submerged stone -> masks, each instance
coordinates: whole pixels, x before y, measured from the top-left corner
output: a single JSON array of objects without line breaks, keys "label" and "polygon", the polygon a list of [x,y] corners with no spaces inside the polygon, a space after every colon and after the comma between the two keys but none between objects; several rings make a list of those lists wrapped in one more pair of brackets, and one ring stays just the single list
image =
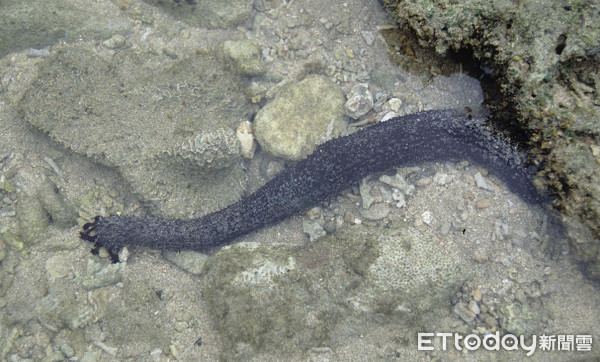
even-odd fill
[{"label": "submerged stone", "polygon": [[458,284],[465,278],[448,246],[435,244],[431,235],[403,225],[397,225],[391,229],[354,227],[343,229],[300,248],[284,245],[277,245],[240,243],[223,249],[207,260],[203,277],[203,288],[211,313],[223,339],[226,358],[241,357],[265,352],[283,356],[287,352],[306,351],[315,346],[327,346],[343,337],[346,329],[359,333],[368,323],[376,321],[381,313],[386,315],[391,324],[408,315],[410,319],[418,320],[432,314],[447,313],[450,300]]},{"label": "submerged stone", "polygon": [[255,120],[255,132],[257,140],[262,147],[272,155],[290,160],[299,160],[305,157],[315,149],[320,140],[338,136],[347,124],[344,114],[344,95],[338,86],[323,76],[309,76],[302,81],[288,85],[270,102],[257,113]]},{"label": "submerged stone", "polygon": [[[131,49],[120,50],[113,56],[119,59],[112,61],[99,56],[88,45],[59,49],[40,66],[39,76],[20,102],[21,114],[25,120],[48,134],[51,138],[72,150],[108,166],[115,167],[151,210],[168,217],[178,217],[221,207],[235,200],[244,173],[239,165],[229,167],[240,155],[239,145],[234,132],[241,119],[246,119],[251,110],[247,105],[239,86],[242,81],[236,75],[226,71],[215,56],[203,54],[172,63],[169,67],[146,75],[143,62]],[[220,173],[216,178],[212,171]]]},{"label": "submerged stone", "polygon": [[233,27],[247,20],[252,15],[252,6],[255,1],[249,0],[231,0],[209,1],[200,1],[188,0],[184,1],[168,0],[144,0],[148,3],[161,8],[176,18],[184,21],[192,25],[211,28],[226,28]]}]

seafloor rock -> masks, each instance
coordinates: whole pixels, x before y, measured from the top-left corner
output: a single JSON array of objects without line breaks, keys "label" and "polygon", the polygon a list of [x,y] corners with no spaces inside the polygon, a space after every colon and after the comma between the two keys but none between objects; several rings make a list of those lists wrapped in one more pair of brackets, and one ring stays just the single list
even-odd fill
[{"label": "seafloor rock", "polygon": [[224,248],[206,261],[203,277],[204,294],[209,304],[211,313],[222,337],[227,358],[241,358],[262,353],[274,353],[278,355],[307,350],[315,346],[331,346],[335,340],[342,340],[348,331],[358,334],[370,321],[374,322],[383,315],[390,324],[408,319],[416,323],[427,323],[422,320],[424,315],[431,316],[448,313],[448,304],[459,283],[465,278],[450,247],[434,242],[431,234],[403,225],[395,225],[388,229],[356,227],[339,230],[301,248],[284,245],[241,243]]},{"label": "seafloor rock", "polygon": [[57,0],[53,1],[36,1],[2,0],[0,4],[0,58],[12,52],[24,50],[29,48],[40,49],[64,41],[68,42],[90,40],[101,40],[108,39],[116,33],[127,33],[133,25],[131,19],[121,18],[104,18],[93,13],[83,11],[75,7],[68,1]]},{"label": "seafloor rock", "polygon": [[20,103],[21,114],[26,121],[47,133],[51,138],[72,150],[108,166],[116,167],[132,188],[153,211],[168,217],[186,217],[195,212],[207,212],[220,208],[237,199],[243,174],[240,165],[229,166],[240,156],[239,144],[234,133],[235,128],[251,111],[239,89],[243,81],[224,69],[214,56],[202,54],[172,64],[166,69],[144,75],[144,60],[129,49],[119,50],[114,56],[119,60],[108,61],[84,45],[60,49],[40,66],[38,77]]},{"label": "seafloor rock", "polygon": [[184,1],[176,0],[144,0],[149,4],[161,7],[168,13],[175,17],[193,25],[211,28],[226,28],[233,27],[247,20],[252,13],[253,0],[231,0],[209,1],[200,1],[188,0]]},{"label": "seafloor rock", "polygon": [[502,96],[487,101],[494,107],[513,116],[515,108],[519,121],[528,132],[536,153],[544,157],[547,168],[544,172],[550,185],[559,196],[574,253],[578,259],[587,263],[589,276],[600,279],[600,156],[600,17],[598,1],[557,2],[549,0],[533,2],[517,2],[472,0],[459,2],[420,0],[415,1],[385,0],[383,2],[402,27],[412,29],[421,45],[433,48],[443,56],[450,50],[470,49],[480,62],[492,72],[500,83]]},{"label": "seafloor rock", "polygon": [[299,82],[288,85],[270,102],[257,113],[255,120],[255,134],[258,142],[265,150],[275,156],[291,160],[299,160],[312,153],[319,141],[327,137],[334,137],[340,134],[346,125],[344,113],[344,95],[338,86],[322,76],[312,75]]},{"label": "seafloor rock", "polygon": [[254,76],[265,73],[266,69],[260,55],[260,49],[257,44],[250,40],[246,39],[242,40],[229,40],[224,42],[222,48],[223,55],[225,58],[231,65],[234,70],[243,75]]}]

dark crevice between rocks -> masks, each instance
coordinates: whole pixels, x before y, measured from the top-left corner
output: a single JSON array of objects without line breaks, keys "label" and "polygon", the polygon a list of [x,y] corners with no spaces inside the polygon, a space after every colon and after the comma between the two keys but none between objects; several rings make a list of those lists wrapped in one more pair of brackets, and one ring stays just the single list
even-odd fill
[{"label": "dark crevice between rocks", "polygon": [[[496,131],[523,150],[528,150],[532,147],[530,133],[523,122],[520,122],[517,116],[518,112],[513,101],[514,96],[502,92],[500,83],[497,77],[503,73],[495,71],[491,67],[476,60],[471,49],[448,50],[446,56],[441,56],[432,49],[425,48],[420,45],[415,34],[412,30],[394,29],[386,29],[381,32],[387,43],[389,48],[388,54],[391,61],[402,69],[414,74],[429,75],[432,79],[436,74],[449,75],[459,71],[479,80],[484,94],[484,106],[490,109],[491,113],[490,122]],[[487,51],[491,54],[497,53],[491,48]]]},{"label": "dark crevice between rocks", "polygon": [[462,49],[458,51],[452,51],[448,53],[447,58],[460,62],[464,73],[480,81],[482,90],[484,94],[484,106],[491,110],[491,114],[490,121],[494,128],[501,134],[522,149],[531,149],[529,132],[523,124],[516,116],[517,112],[514,102],[511,101],[511,95],[507,95],[502,92],[500,83],[494,71],[486,65],[476,60],[471,50],[466,49]]}]

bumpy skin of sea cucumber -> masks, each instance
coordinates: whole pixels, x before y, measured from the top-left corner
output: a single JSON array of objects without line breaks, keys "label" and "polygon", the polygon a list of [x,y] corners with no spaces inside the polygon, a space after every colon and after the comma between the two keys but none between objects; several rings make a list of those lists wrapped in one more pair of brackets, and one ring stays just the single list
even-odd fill
[{"label": "bumpy skin of sea cucumber", "polygon": [[485,125],[483,119],[471,119],[463,112],[451,110],[422,112],[392,119],[363,129],[350,135],[331,140],[321,145],[305,159],[286,169],[251,195],[221,210],[197,219],[185,220],[170,220],[154,217],[117,216],[97,217],[95,222],[86,225],[81,235],[83,239],[94,242],[97,247],[104,247],[114,256],[122,246],[144,246],[157,249],[205,251],[231,243],[235,238],[274,223],[338,194],[369,174],[385,171],[393,167],[416,165],[427,162],[455,160],[467,160],[482,166],[506,183],[509,189],[529,203],[538,203],[547,199],[539,194],[531,181],[536,169],[526,165],[525,155],[496,135]]}]

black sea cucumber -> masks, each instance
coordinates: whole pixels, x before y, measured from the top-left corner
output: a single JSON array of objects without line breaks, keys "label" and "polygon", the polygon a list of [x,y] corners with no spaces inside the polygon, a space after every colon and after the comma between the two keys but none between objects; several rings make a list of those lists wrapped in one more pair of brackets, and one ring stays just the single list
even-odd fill
[{"label": "black sea cucumber", "polygon": [[350,135],[331,140],[317,147],[315,151],[305,159],[286,169],[251,195],[221,210],[197,219],[185,220],[167,220],[156,217],[117,216],[97,217],[95,221],[84,226],[81,237],[86,240],[94,242],[96,247],[105,247],[114,258],[120,248],[127,245],[173,250],[207,250],[230,243],[237,237],[282,220],[293,214],[306,209],[342,191],[369,174],[383,171],[396,166],[409,166],[428,162],[454,160],[467,160],[482,166],[506,183],[509,189],[528,202],[536,203],[542,200],[532,182],[536,167],[526,165],[526,155],[494,134],[484,123],[483,119],[472,119],[463,112],[448,110],[422,112],[392,119],[366,128]]}]

